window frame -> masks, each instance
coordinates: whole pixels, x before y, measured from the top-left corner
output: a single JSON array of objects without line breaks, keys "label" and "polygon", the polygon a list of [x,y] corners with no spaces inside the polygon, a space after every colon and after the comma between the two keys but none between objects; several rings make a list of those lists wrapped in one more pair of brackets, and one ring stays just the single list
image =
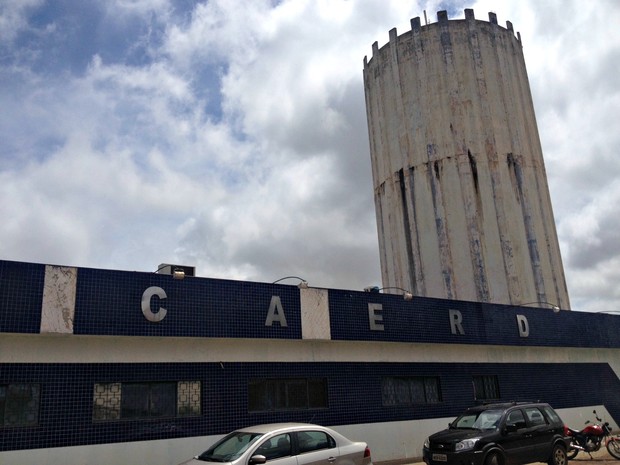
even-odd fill
[{"label": "window frame", "polygon": [[[386,376],[381,378],[381,401],[383,407],[415,406],[440,405],[443,401],[441,382],[441,377],[432,375],[417,375],[413,376]],[[422,390],[413,390],[418,385],[422,386]],[[390,396],[394,398],[394,402],[388,401]],[[420,397],[421,392],[424,397],[423,401]],[[391,389],[392,393],[387,392]]]},{"label": "window frame", "polygon": [[[119,421],[154,420],[161,419],[198,417],[202,415],[202,382],[198,380],[184,380],[180,381],[158,381],[93,383],[93,404],[92,423]],[[132,410],[140,411],[140,406],[132,403],[131,396],[135,399],[143,400],[142,413],[133,414]],[[162,388],[170,391],[166,394],[162,395],[157,392]],[[139,389],[132,393],[133,389],[142,387],[142,393]]]},{"label": "window frame", "polygon": [[[39,425],[42,391],[41,383],[27,383],[15,382],[13,383],[4,383],[0,384],[0,391],[2,394],[0,397],[0,429],[9,428],[35,427]],[[7,424],[7,419],[8,415],[15,415],[16,421]],[[29,391],[27,395],[19,396],[15,389],[22,392]],[[29,421],[21,421],[25,418],[30,418],[34,418]],[[20,403],[23,405],[14,405]]]},{"label": "window frame", "polygon": [[248,413],[283,411],[296,411],[329,409],[328,381],[327,377],[288,378],[257,378],[248,380],[247,403],[247,409]]},{"label": "window frame", "polygon": [[[120,415],[121,419],[130,420],[135,420],[165,418],[172,418],[176,417],[178,406],[178,396],[177,391],[178,387],[176,382],[132,382],[128,383],[123,383],[121,389],[121,411]],[[174,402],[170,401],[174,398]]]},{"label": "window frame", "polygon": [[[495,401],[501,399],[501,395],[499,379],[497,375],[472,375],[472,381],[474,400],[479,401]],[[482,388],[482,393],[477,392],[480,385]]]}]

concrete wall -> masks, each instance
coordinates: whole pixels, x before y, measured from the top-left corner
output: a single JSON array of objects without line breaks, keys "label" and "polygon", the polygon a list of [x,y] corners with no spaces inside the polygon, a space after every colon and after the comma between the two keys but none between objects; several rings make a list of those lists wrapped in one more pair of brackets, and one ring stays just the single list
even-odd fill
[{"label": "concrete wall", "polygon": [[412,30],[400,35],[391,29],[389,43],[381,48],[375,42],[371,59],[364,62],[364,77],[383,283],[384,287],[396,286],[410,290],[416,295],[482,302],[513,304],[548,302],[563,309],[570,308],[542,154],[520,37],[516,37],[511,24],[505,28],[498,26],[495,15],[491,13],[489,22],[475,20],[473,10],[466,10],[466,20],[448,20],[446,12],[439,12],[437,23],[421,26],[419,17],[411,20]]}]

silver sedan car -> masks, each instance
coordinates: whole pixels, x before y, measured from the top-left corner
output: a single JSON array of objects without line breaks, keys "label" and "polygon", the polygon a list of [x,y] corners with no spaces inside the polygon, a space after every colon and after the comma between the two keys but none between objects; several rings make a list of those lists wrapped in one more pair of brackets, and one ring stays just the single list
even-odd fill
[{"label": "silver sedan car", "polygon": [[283,465],[371,465],[371,456],[369,447],[363,442],[353,442],[342,435],[328,428],[311,424],[289,423],[279,423],[254,426],[237,430],[227,435],[201,454],[179,465],[204,465],[204,462],[223,463],[234,465],[258,465],[272,462]]}]

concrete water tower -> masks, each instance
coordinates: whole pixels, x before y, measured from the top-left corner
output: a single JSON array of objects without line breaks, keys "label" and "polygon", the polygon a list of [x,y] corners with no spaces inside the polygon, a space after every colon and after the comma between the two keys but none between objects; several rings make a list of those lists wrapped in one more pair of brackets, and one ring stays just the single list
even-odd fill
[{"label": "concrete water tower", "polygon": [[524,59],[520,34],[515,35],[511,22],[505,28],[498,25],[496,15],[490,12],[488,22],[475,19],[473,10],[467,9],[464,20],[449,20],[446,11],[439,11],[437,23],[421,25],[420,18],[411,19],[411,30],[399,36],[395,29],[390,30],[388,43],[380,49],[375,41],[370,60],[364,58],[364,80],[383,286],[407,289],[418,295],[451,299],[510,304],[552,305],[568,310],[570,306],[534,110]]}]

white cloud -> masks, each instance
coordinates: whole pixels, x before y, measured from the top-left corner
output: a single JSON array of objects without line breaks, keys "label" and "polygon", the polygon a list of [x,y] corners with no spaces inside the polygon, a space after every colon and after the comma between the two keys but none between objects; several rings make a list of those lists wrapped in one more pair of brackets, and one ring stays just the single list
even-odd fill
[{"label": "white cloud", "polygon": [[[11,38],[0,46],[0,102],[3,108],[0,118],[0,199],[0,214],[7,219],[0,227],[0,258],[72,265],[152,271],[160,262],[179,262],[197,266],[199,276],[272,281],[287,275],[300,275],[316,286],[359,289],[379,282],[379,264],[361,64],[375,41],[384,46],[393,27],[404,33],[415,15],[435,22],[439,1],[423,3],[369,0],[210,1],[181,12],[176,2],[118,0],[96,14],[106,15],[104,25],[122,31],[130,24],[140,31],[126,44],[109,34],[94,45],[84,67],[54,62],[60,47],[77,48],[70,30],[54,28],[61,18],[50,17],[40,31],[27,21],[40,2],[4,2],[0,12],[0,35]],[[501,3],[482,0],[473,5],[477,19],[486,20],[488,11],[496,12],[500,25],[509,20],[521,32],[573,307],[590,310],[618,308],[620,301],[616,286],[620,253],[617,229],[620,163],[615,152],[620,142],[615,126],[620,102],[620,87],[614,73],[620,55],[619,10],[614,1],[600,3],[515,1]],[[33,31],[50,37],[55,48],[46,49],[47,41],[26,41]],[[450,10],[464,16],[459,2],[450,2]]]},{"label": "white cloud", "polygon": [[21,31],[28,28],[27,14],[34,8],[42,4],[44,0],[4,0],[0,5],[0,40],[5,43],[11,43]]}]

